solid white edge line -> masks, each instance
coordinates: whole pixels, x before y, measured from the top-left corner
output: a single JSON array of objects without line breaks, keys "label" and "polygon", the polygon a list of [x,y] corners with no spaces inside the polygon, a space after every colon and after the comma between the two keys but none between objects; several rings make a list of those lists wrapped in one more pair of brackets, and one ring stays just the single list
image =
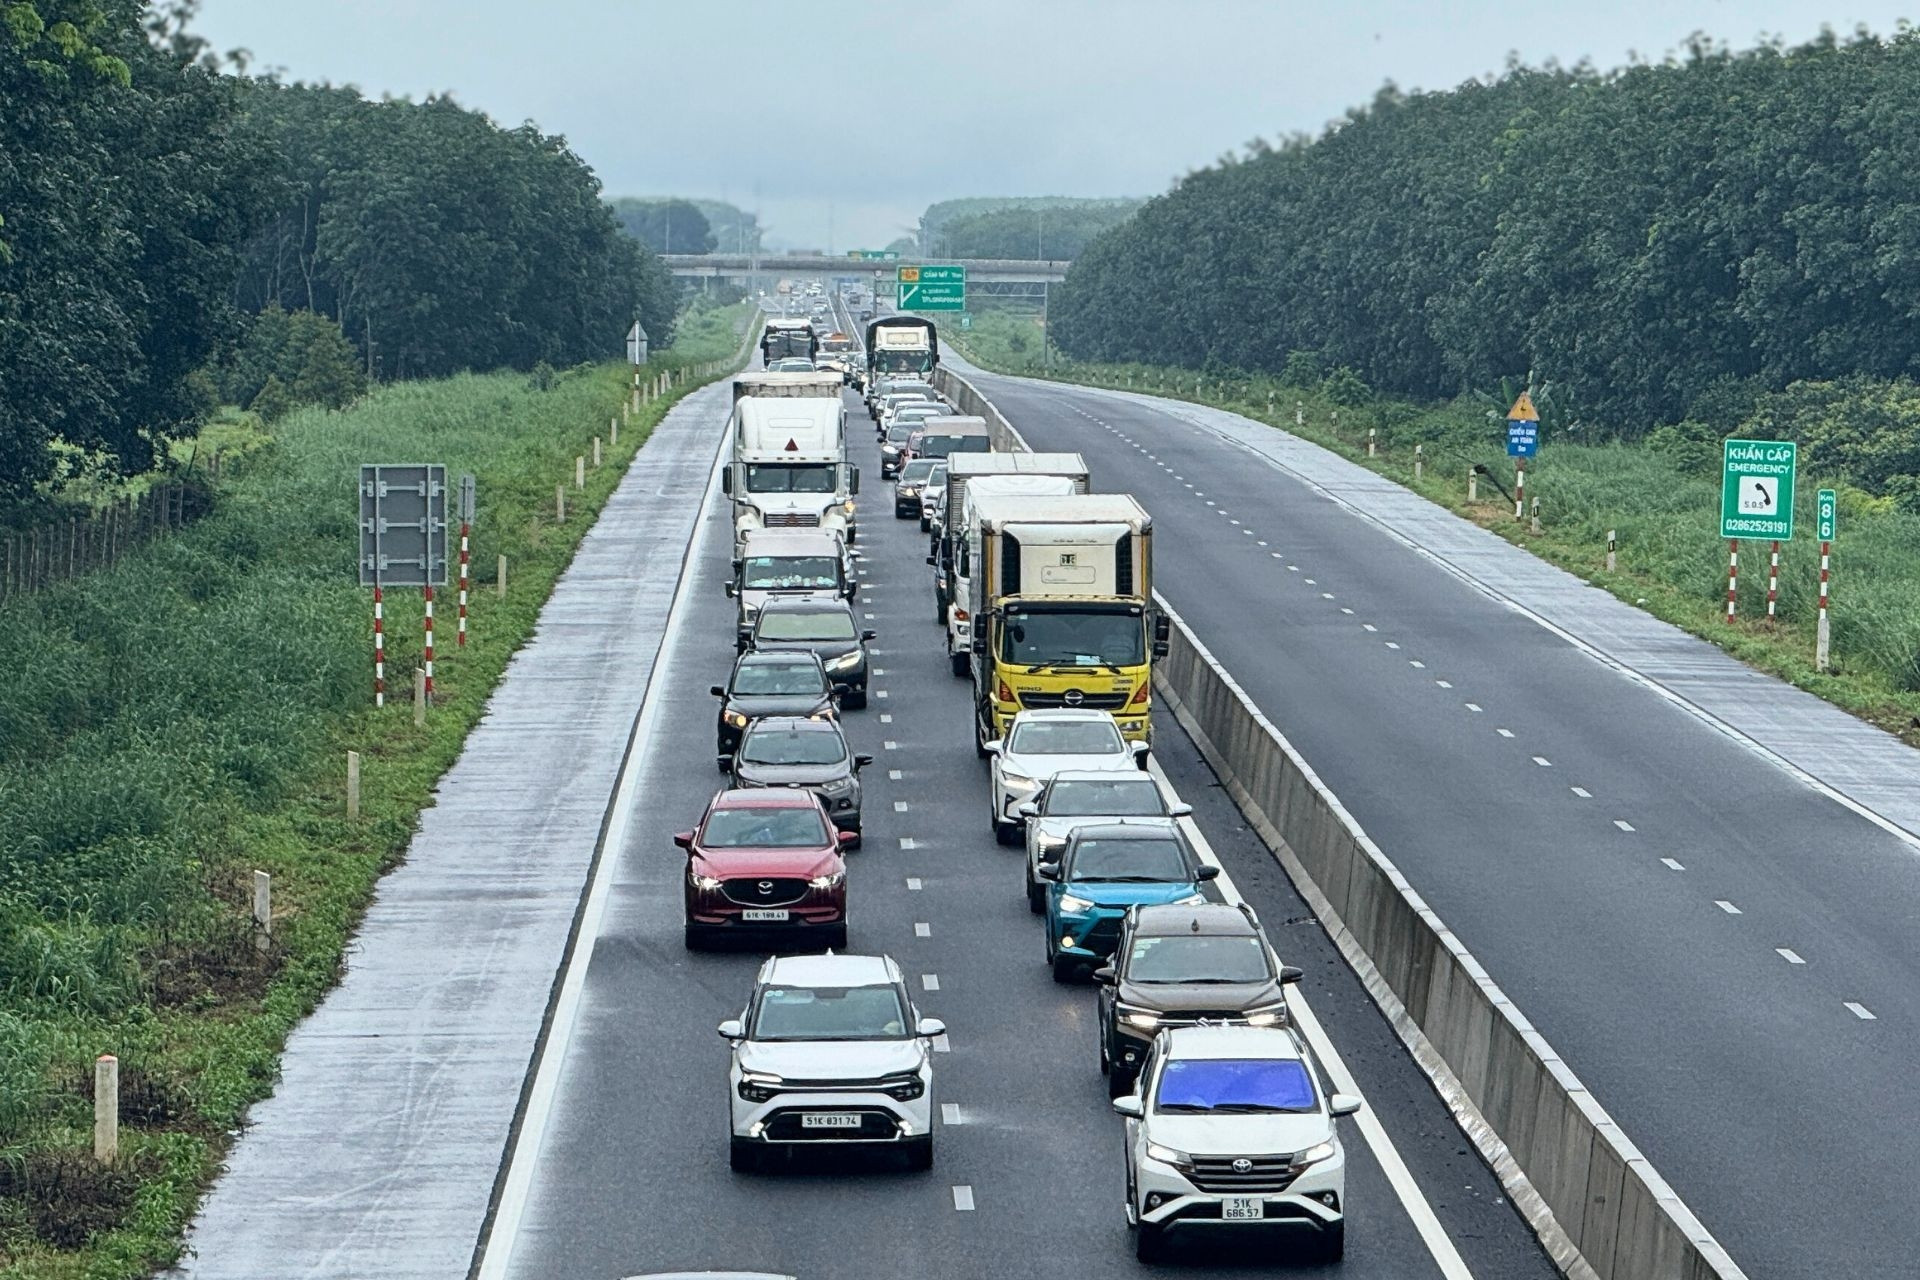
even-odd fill
[{"label": "solid white edge line", "polygon": [[[1407,1214],[1446,1280],[1471,1280],[1472,1275],[1401,1156],[1370,1102],[1352,1117]],[[1364,1096],[1328,1034],[1308,1004],[1298,984],[1288,991],[1288,1007],[1295,1011],[1302,1032],[1339,1091]],[[1228,902],[1238,905],[1245,902],[1193,817],[1178,819],[1204,862],[1221,869],[1214,882]],[[1178,796],[1159,764],[1149,756],[1148,770],[1169,797]]]},{"label": "solid white edge line", "polygon": [[539,1048],[538,1066],[507,1161],[507,1174],[484,1237],[475,1246],[484,1249],[476,1280],[500,1280],[508,1273],[544,1137],[556,1100],[580,1006],[586,977],[604,919],[610,889],[631,822],[641,763],[654,741],[653,726],[666,687],[655,684],[654,676],[669,668],[687,632],[678,623],[710,531],[707,518],[719,485],[722,438],[716,445],[707,485],[688,540],[689,553],[681,571],[631,739],[637,748],[627,756],[618,779],[599,860],[590,884],[573,947],[545,1037]]}]

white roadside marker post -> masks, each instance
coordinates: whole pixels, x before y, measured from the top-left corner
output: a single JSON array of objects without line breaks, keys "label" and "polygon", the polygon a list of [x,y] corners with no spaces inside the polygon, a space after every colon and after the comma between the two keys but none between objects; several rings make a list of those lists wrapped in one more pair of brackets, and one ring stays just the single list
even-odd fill
[{"label": "white roadside marker post", "polygon": [[96,1058],[94,1084],[94,1155],[97,1162],[110,1165],[117,1159],[118,1149],[119,1099],[119,1073],[117,1056],[103,1053]]}]

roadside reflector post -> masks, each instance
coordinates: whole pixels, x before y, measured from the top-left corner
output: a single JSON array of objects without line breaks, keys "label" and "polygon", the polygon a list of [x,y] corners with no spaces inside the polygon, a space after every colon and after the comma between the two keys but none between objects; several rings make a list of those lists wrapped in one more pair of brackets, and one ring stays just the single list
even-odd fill
[{"label": "roadside reflector post", "polygon": [[602,464],[602,438],[596,434],[592,441],[592,464],[597,470]]},{"label": "roadside reflector post", "polygon": [[1729,569],[1727,597],[1726,620],[1731,624],[1736,614],[1737,575],[1738,559],[1738,539],[1729,539]]},{"label": "roadside reflector post", "polygon": [[497,570],[496,591],[498,596],[504,597],[507,590],[507,556],[498,554],[497,561]]},{"label": "roadside reflector post", "polygon": [[1416,482],[1422,480],[1424,475],[1424,445],[1416,444],[1414,452],[1414,475]]},{"label": "roadside reflector post", "polygon": [[1478,496],[1477,473],[1473,467],[1469,465],[1467,475],[1467,499],[1470,504],[1478,502]]},{"label": "roadside reflector post", "polygon": [[251,909],[256,950],[263,952],[269,950],[271,943],[272,923],[271,874],[261,870],[255,870],[252,874],[252,905]]},{"label": "roadside reflector post", "polygon": [[1542,532],[1540,512],[1540,501],[1537,497],[1531,500],[1531,517],[1530,532],[1537,535]]},{"label": "roadside reflector post", "polygon": [[464,647],[466,643],[470,579],[470,523],[463,519],[460,532],[458,588],[457,647]]},{"label": "roadside reflector post", "polygon": [[1816,670],[1826,672],[1830,664],[1830,632],[1829,609],[1830,556],[1837,515],[1837,493],[1832,490],[1820,490],[1817,496],[1818,530],[1820,537],[1820,551],[1816,651]]},{"label": "roadside reflector post", "polygon": [[96,1058],[94,1081],[94,1155],[97,1162],[107,1164],[114,1162],[118,1154],[119,1103],[119,1073],[117,1056],[103,1053]]},{"label": "roadside reflector post", "polygon": [[1369,428],[1367,440],[1367,456],[1371,458],[1377,456],[1377,428]]},{"label": "roadside reflector post", "polygon": [[1617,568],[1617,530],[1609,529],[1606,535],[1606,555],[1605,564],[1608,572],[1614,572]]},{"label": "roadside reflector post", "polygon": [[427,702],[424,668],[417,668],[415,672],[414,689],[414,722],[416,727],[425,725]]},{"label": "roadside reflector post", "polygon": [[382,589],[376,585],[373,589],[373,630],[376,708],[384,707],[385,692],[384,683],[384,626]]},{"label": "roadside reflector post", "polygon": [[424,587],[423,634],[423,664],[424,690],[426,698],[430,702],[433,693],[434,659],[434,602],[432,585]]},{"label": "roadside reflector post", "polygon": [[611,447],[617,448],[619,440],[619,423],[615,421],[610,423],[609,434],[609,442]]},{"label": "roadside reflector post", "polygon": [[1296,409],[1294,417],[1296,427],[1300,427],[1304,426],[1304,402],[1301,400],[1296,400]]},{"label": "roadside reflector post", "polygon": [[585,455],[576,455],[574,478],[575,489],[584,489],[585,473]]},{"label": "roadside reflector post", "polygon": [[346,809],[348,820],[355,821],[359,820],[361,808],[361,756],[357,751],[349,750],[347,756]]},{"label": "roadside reflector post", "polygon": [[1780,553],[1780,541],[1772,540],[1770,548],[1769,576],[1766,603],[1766,616],[1769,623],[1775,622],[1776,610]]},{"label": "roadside reflector post", "polygon": [[1515,520],[1523,519],[1525,513],[1525,457],[1518,457],[1516,461],[1515,514]]},{"label": "roadside reflector post", "polygon": [[563,484],[556,484],[555,494],[556,504],[556,522],[565,523],[565,488]]}]

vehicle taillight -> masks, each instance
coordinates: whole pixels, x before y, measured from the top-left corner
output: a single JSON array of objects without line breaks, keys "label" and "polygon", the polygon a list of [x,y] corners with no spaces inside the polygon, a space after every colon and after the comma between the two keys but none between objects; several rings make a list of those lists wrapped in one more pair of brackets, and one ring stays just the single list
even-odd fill
[{"label": "vehicle taillight", "polygon": [[1015,701],[1015,694],[1007,683],[1002,679],[998,684],[998,697],[1001,702],[1011,702]]},{"label": "vehicle taillight", "polygon": [[1131,699],[1130,704],[1136,706],[1144,705],[1148,702],[1150,694],[1150,681],[1143,681]]},{"label": "vehicle taillight", "polygon": [[966,610],[956,607],[953,612],[953,616],[956,621],[964,622],[969,620],[970,615]]}]

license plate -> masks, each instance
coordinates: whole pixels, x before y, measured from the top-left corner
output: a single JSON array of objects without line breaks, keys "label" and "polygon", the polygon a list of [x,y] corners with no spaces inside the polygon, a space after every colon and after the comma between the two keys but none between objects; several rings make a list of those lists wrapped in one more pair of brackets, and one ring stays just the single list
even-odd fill
[{"label": "license plate", "polygon": [[741,913],[743,921],[750,923],[771,922],[786,922],[789,918],[789,911],[785,909],[746,909]]},{"label": "license plate", "polygon": [[856,1113],[806,1113],[801,1116],[801,1128],[806,1129],[858,1129],[861,1125],[861,1117]]},{"label": "license plate", "polygon": [[1261,1220],[1264,1216],[1264,1200],[1256,1197],[1229,1197],[1222,1202],[1222,1219],[1228,1221]]}]

